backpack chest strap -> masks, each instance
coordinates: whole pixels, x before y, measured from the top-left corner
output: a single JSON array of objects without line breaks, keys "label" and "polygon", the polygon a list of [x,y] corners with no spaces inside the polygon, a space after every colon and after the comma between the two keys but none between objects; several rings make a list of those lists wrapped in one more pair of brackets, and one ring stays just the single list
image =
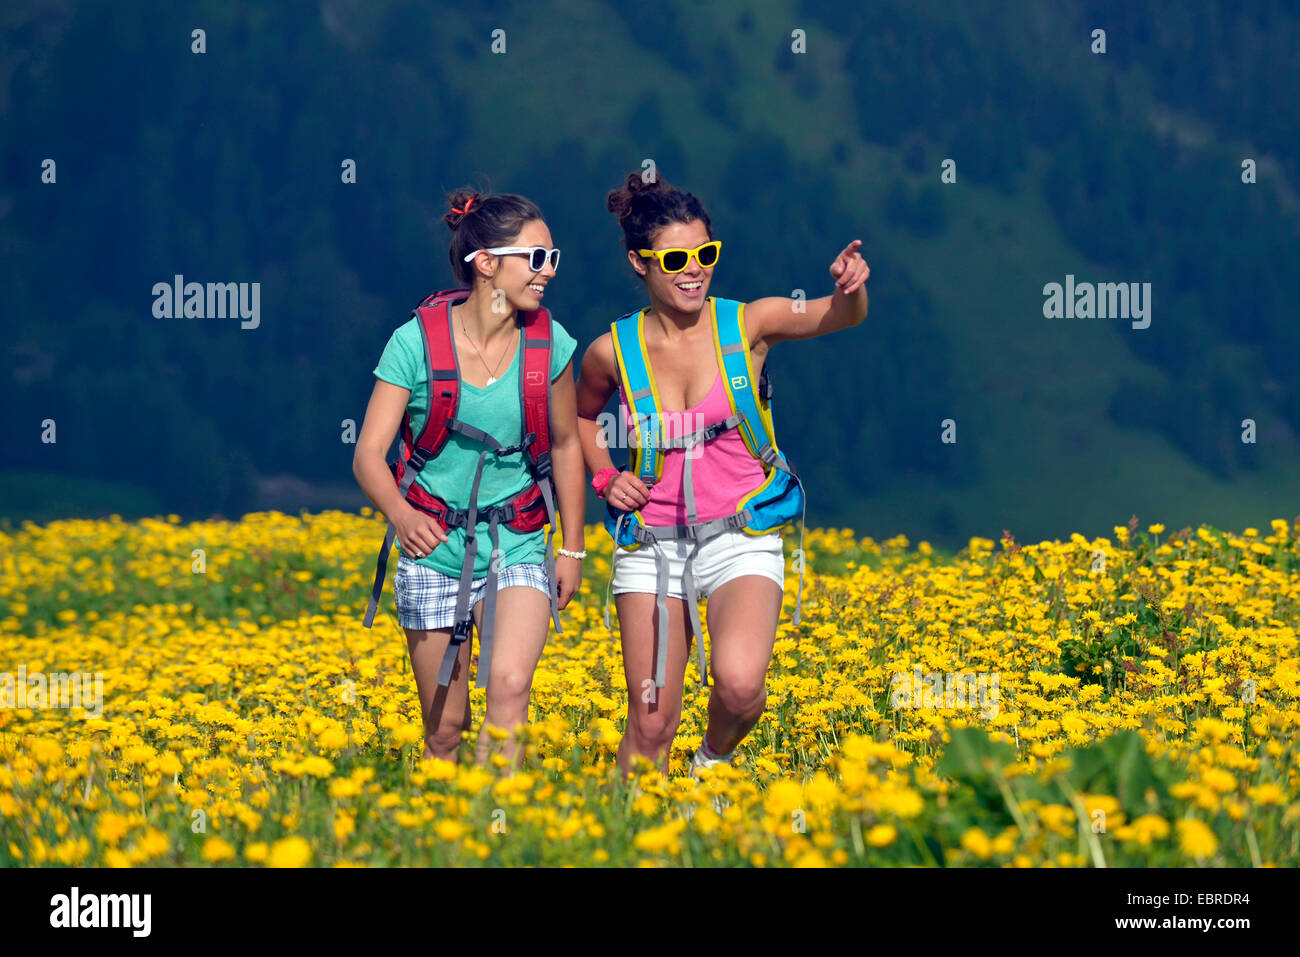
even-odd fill
[{"label": "backpack chest strap", "polygon": [[693,463],[697,455],[694,448],[697,444],[708,441],[729,430],[738,427],[745,419],[744,413],[736,413],[722,421],[683,436],[678,436],[664,441],[658,446],[662,449],[674,449],[681,448],[686,450],[683,465],[683,486],[688,523],[696,523],[698,519],[693,474]]}]

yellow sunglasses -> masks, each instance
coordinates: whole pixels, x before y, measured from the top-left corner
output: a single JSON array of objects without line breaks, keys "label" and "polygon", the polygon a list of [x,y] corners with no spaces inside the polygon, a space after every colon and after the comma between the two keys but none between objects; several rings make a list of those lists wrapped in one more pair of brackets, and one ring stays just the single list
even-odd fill
[{"label": "yellow sunglasses", "polygon": [[642,249],[637,251],[642,258],[657,258],[664,273],[678,273],[684,271],[688,266],[693,255],[702,268],[709,268],[716,264],[720,255],[721,241],[711,241],[694,249],[674,248],[659,250]]}]

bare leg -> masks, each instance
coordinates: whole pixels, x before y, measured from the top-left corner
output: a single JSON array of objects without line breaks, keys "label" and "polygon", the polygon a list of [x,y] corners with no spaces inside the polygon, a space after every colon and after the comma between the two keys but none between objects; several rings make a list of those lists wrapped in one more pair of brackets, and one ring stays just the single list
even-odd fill
[{"label": "bare leg", "polygon": [[757,723],[764,709],[766,699],[765,678],[772,656],[783,597],[783,588],[763,575],[743,575],[715,588],[707,602],[707,622],[711,645],[708,649],[712,685],[705,739],[714,753],[730,753]]},{"label": "bare leg", "polygon": [[681,705],[688,650],[687,639],[688,625],[684,600],[669,597],[667,601],[669,616],[669,645],[664,688],[656,688],[653,684],[658,617],[655,594],[628,592],[615,595],[628,695],[627,728],[618,748],[617,763],[626,776],[633,771],[631,758],[639,754],[657,765],[667,775],[672,742],[681,719]]},{"label": "bare leg", "polygon": [[[538,589],[527,586],[510,586],[497,592],[497,607],[488,680],[486,714],[478,737],[476,762],[485,765],[494,751],[502,754],[514,770],[521,766],[524,755],[515,735],[516,726],[528,723],[529,701],[534,674],[547,640],[550,623],[550,599]],[[488,732],[489,725],[512,733],[501,742],[495,741]],[[481,610],[483,603],[481,599],[475,610]]]},{"label": "bare leg", "polygon": [[405,629],[412,668],[416,681],[425,733],[424,757],[436,757],[456,763],[462,734],[470,726],[469,681],[470,640],[463,641],[448,687],[438,686],[438,676],[442,660],[450,640],[451,629],[421,630]]}]

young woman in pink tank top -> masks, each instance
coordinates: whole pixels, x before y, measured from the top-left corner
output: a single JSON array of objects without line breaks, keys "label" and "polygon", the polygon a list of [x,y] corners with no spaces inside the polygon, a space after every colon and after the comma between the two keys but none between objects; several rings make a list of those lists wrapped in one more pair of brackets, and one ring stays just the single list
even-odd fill
[{"label": "young woman in pink tank top", "polygon": [[[607,197],[607,208],[619,218],[630,267],[643,282],[650,302],[642,317],[645,348],[660,402],[662,439],[679,436],[727,419],[731,412],[706,299],[718,255],[709,217],[698,199],[659,180],[647,184],[636,171]],[[691,771],[731,758],[736,748],[758,721],[765,706],[765,683],[783,600],[784,560],[779,530],[756,535],[734,528],[700,545],[692,569],[701,595],[706,595],[712,683],[705,736],[691,763]],[[598,419],[615,392],[620,396],[620,417],[635,432],[633,415],[623,392],[611,333],[605,333],[586,350],[577,390],[579,432],[593,485],[615,510],[639,511],[645,525],[685,525],[689,517],[684,474],[689,454],[697,522],[735,514],[740,497],[762,484],[766,472],[733,428],[690,449],[664,450],[661,477],[648,489],[634,473],[616,469]],[[613,582],[629,698],[626,730],[617,754],[620,768],[631,773],[633,757],[641,755],[668,773],[670,749],[681,717],[681,699],[692,631],[680,581],[689,543],[669,543],[670,591],[666,682],[661,689],[653,681],[659,620],[651,549],[619,550]],[[824,335],[857,325],[866,317],[868,268],[854,239],[829,265],[835,292],[807,302],[778,297],[755,299],[743,308],[754,379],[758,379],[772,343]]]}]

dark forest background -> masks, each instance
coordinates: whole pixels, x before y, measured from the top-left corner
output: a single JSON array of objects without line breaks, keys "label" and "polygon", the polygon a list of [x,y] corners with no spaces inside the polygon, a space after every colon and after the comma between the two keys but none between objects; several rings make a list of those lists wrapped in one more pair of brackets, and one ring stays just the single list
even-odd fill
[{"label": "dark forest background", "polygon": [[[770,360],[778,438],[809,486],[809,522],[960,545],[967,536],[1100,534],[1129,519],[1242,527],[1299,512],[1300,319],[1297,315],[1300,11],[1288,2],[1040,2],[719,3],[483,2],[456,4],[344,0],[257,4],[15,1],[0,13],[0,247],[3,299],[0,514],[11,520],[175,512],[187,517],[367,504],[353,481],[341,422],[362,417],[383,343],[426,293],[448,285],[444,193],[468,181],[538,201],[565,259],[546,302],[583,347],[641,301],[603,197],[645,159],[705,202],[725,249],[712,292],[739,299],[831,291],[828,262],[855,237],[872,268],[867,322],[835,337],[777,345]],[[152,286],[179,273],[188,281],[261,283],[261,327],[243,331],[237,319],[155,319]],[[1043,318],[1043,285],[1075,281],[1152,283],[1151,328],[1116,320]],[[957,444],[940,443],[942,419],[956,420]],[[1090,52],[1092,30],[1105,29],[1107,53]],[[1241,442],[1243,418],[1257,423],[1257,444]],[[340,182],[343,160],[356,160],[357,183]],[[1256,161],[1258,183],[1242,183],[1242,160]],[[956,161],[957,183],[940,183],[941,163]],[[40,182],[44,159],[57,162],[57,183]],[[193,29],[206,30],[206,53],[191,53]],[[793,29],[806,31],[807,53],[791,52]],[[57,442],[40,441],[45,419],[56,421]],[[495,29],[505,30],[506,53],[490,51]]]}]

